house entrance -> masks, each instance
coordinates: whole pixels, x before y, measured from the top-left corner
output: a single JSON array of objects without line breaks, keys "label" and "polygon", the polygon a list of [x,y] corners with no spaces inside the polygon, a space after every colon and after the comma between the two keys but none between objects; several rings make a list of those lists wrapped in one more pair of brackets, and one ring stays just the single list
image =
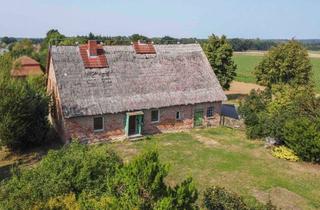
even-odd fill
[{"label": "house entrance", "polygon": [[142,134],[143,118],[143,112],[129,112],[131,113],[127,113],[126,118],[126,124],[125,128],[127,136],[133,136],[140,135]]},{"label": "house entrance", "polygon": [[203,112],[204,114],[203,110],[195,110],[194,117],[194,125],[195,127],[200,126],[204,125],[203,124]]}]

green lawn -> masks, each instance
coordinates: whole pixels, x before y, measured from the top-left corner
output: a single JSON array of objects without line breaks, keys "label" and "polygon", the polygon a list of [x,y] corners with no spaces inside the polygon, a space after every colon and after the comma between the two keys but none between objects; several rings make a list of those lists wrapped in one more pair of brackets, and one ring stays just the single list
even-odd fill
[{"label": "green lawn", "polygon": [[[255,76],[253,75],[253,71],[256,65],[262,60],[262,56],[260,55],[237,54],[236,54],[233,56],[234,60],[238,67],[237,75],[236,80],[238,81],[250,83],[255,83]],[[320,92],[320,58],[311,58],[311,62],[313,66],[313,76],[315,83],[317,91]]]},{"label": "green lawn", "polygon": [[274,203],[280,203],[290,209],[294,206],[298,206],[304,209],[313,209],[320,208],[320,166],[299,162],[291,162],[275,158],[271,155],[269,150],[265,149],[261,141],[254,141],[246,139],[244,132],[221,127],[217,128],[194,130],[187,132],[164,134],[157,135],[140,141],[109,144],[109,146],[117,151],[126,161],[145,149],[157,149],[163,162],[170,165],[170,172],[167,181],[170,184],[175,184],[189,176],[193,177],[199,189],[202,190],[206,187],[212,185],[221,185],[242,195],[249,203],[254,204],[257,198],[262,201],[268,200],[269,196]]}]

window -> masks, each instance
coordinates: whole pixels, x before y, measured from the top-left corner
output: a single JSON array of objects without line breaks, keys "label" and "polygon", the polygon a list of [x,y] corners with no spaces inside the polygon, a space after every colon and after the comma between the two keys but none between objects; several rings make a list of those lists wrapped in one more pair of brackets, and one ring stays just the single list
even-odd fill
[{"label": "window", "polygon": [[181,120],[181,112],[179,111],[177,112],[176,113],[176,120]]},{"label": "window", "polygon": [[213,117],[214,112],[214,108],[212,107],[208,107],[207,112],[207,117]]},{"label": "window", "polygon": [[94,131],[102,131],[104,130],[104,126],[103,117],[94,117],[93,120],[93,125]]},{"label": "window", "polygon": [[152,110],[151,113],[151,122],[159,122],[159,118],[160,118],[159,114],[159,110]]}]

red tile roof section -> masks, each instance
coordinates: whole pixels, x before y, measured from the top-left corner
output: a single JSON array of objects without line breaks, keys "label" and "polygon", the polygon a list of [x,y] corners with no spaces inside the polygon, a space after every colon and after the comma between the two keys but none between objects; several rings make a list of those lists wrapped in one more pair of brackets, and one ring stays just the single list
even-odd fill
[{"label": "red tile roof section", "polygon": [[152,43],[145,43],[135,42],[134,41],[133,46],[137,54],[156,54],[156,51]]},{"label": "red tile roof section", "polygon": [[11,76],[18,77],[23,77],[33,75],[39,75],[43,74],[43,71],[42,71],[39,63],[33,59],[27,56],[22,56],[15,61],[15,65],[16,65],[11,71]]},{"label": "red tile roof section", "polygon": [[90,40],[89,39],[88,44],[81,45],[79,46],[80,52],[85,68],[107,68],[108,66],[107,60],[103,47],[94,40]]}]

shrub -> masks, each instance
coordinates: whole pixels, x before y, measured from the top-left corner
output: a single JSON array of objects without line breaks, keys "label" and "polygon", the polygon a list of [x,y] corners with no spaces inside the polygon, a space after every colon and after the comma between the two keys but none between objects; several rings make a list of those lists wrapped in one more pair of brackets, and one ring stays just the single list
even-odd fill
[{"label": "shrub", "polygon": [[244,118],[244,122],[246,126],[246,133],[249,138],[257,138],[265,136],[264,122],[266,118],[264,113],[266,109],[266,107],[268,103],[271,99],[271,94],[269,89],[268,89],[264,91],[260,91],[252,90],[248,96],[244,98],[245,99],[240,102],[239,111],[240,115]]},{"label": "shrub", "polygon": [[13,150],[23,149],[32,145],[36,145],[42,143],[44,140],[49,127],[47,116],[49,111],[49,97],[45,94],[38,92],[32,85],[25,81],[15,80],[4,80],[0,78],[0,145],[5,146]]},{"label": "shrub", "polygon": [[242,210],[246,210],[250,208],[244,203],[243,199],[236,194],[228,191],[224,188],[220,187],[211,187],[206,189],[204,193],[203,204],[208,210],[235,210],[233,209]]},{"label": "shrub", "polygon": [[281,159],[285,159],[291,161],[298,161],[299,159],[299,157],[295,154],[293,150],[290,149],[285,146],[280,146],[278,147],[274,147],[272,150],[272,154],[273,156]]},{"label": "shrub", "polygon": [[284,141],[286,145],[290,148],[302,159],[306,161],[320,162],[320,118],[315,121],[309,119],[305,117],[295,119],[291,120],[286,123],[284,129],[284,137],[285,135]]}]

